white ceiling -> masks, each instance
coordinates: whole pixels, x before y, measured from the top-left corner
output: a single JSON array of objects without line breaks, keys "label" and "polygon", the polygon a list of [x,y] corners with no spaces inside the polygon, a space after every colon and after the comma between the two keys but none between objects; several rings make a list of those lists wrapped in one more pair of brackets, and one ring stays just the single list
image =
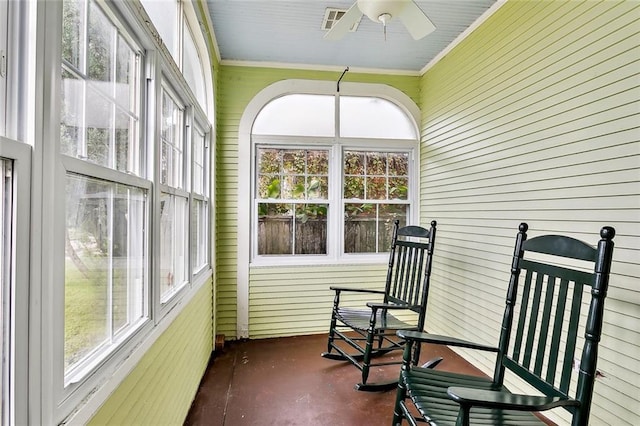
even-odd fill
[{"label": "white ceiling", "polygon": [[339,41],[325,40],[322,25],[326,7],[348,9],[356,0],[207,0],[221,61],[232,63],[236,61],[280,66],[307,67],[318,69],[331,69],[347,67],[363,70],[377,70],[393,72],[419,73],[428,63],[448,46],[490,8],[497,0],[417,0],[417,4],[436,26],[436,30],[419,41],[413,40],[400,21],[393,20],[388,24],[386,42],[384,37],[382,25],[373,22],[364,15],[356,32],[351,32]]}]

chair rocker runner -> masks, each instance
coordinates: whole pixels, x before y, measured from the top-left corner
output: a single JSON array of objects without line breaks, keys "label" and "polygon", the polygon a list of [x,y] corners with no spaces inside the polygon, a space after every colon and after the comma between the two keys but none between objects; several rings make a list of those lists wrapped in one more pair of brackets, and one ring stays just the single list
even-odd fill
[{"label": "chair rocker runner", "polygon": [[[399,336],[407,340],[397,393],[393,425],[400,425],[404,419],[413,425],[422,422],[440,426],[445,425],[544,425],[544,421],[532,413],[562,407],[570,413],[573,426],[587,426],[596,374],[596,364],[613,251],[615,230],[610,227],[602,228],[597,248],[569,237],[554,235],[544,235],[527,240],[528,225],[522,222],[517,235],[498,346],[494,347],[453,338],[411,331],[398,331]],[[412,346],[421,342],[496,352],[496,362],[492,379],[412,366]],[[540,392],[536,395],[519,395],[510,393],[504,385],[506,372],[511,377],[520,379]],[[579,372],[574,372],[574,361],[580,359]],[[579,339],[583,347],[581,355],[576,354]],[[570,387],[576,391],[570,397]]]},{"label": "chair rocker runner", "polygon": [[[402,362],[399,355],[397,360],[386,358],[374,363],[373,359],[395,351],[403,351],[404,341],[396,336],[396,330],[411,330],[422,331],[424,326],[430,275],[436,230],[436,222],[432,220],[430,230],[416,226],[406,226],[399,229],[399,221],[395,220],[385,286],[384,290],[372,290],[331,286],[331,290],[335,291],[328,341],[328,351],[321,354],[325,358],[352,362],[362,373],[362,382],[356,385],[356,389],[366,391],[388,390],[396,387],[397,380],[374,383],[367,383],[370,370],[372,366],[398,365]],[[375,295],[378,301],[371,301],[360,307],[354,307],[354,296],[362,298],[363,294]],[[412,363],[417,364],[420,354],[420,345],[415,345],[412,355]],[[440,360],[431,360],[433,366]]]}]

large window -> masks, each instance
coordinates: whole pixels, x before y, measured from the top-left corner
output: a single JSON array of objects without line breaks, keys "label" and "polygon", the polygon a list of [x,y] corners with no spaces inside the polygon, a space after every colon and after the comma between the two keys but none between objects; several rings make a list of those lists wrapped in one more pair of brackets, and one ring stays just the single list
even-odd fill
[{"label": "large window", "polygon": [[193,141],[192,156],[192,203],[191,207],[192,215],[191,221],[192,227],[191,238],[192,270],[192,274],[196,274],[200,271],[208,264],[209,254],[209,176],[210,172],[209,159],[209,133],[204,131],[201,125],[196,123],[194,127],[192,137]]},{"label": "large window", "polygon": [[[44,159],[48,168],[60,167],[61,197],[52,198],[53,221],[61,229],[54,245],[65,250],[45,253],[44,258],[60,262],[62,280],[52,282],[64,297],[53,297],[53,317],[63,319],[55,325],[59,339],[52,343],[56,359],[64,368],[63,374],[53,372],[57,408],[54,423],[58,423],[98,384],[110,379],[109,369],[126,359],[156,324],[172,311],[197,283],[202,284],[210,272],[210,154],[211,121],[204,109],[207,97],[200,50],[202,43],[192,32],[185,37],[174,32],[186,28],[188,5],[174,1],[175,14],[168,10],[165,17],[176,24],[163,27],[161,34],[174,56],[167,56],[155,37],[129,31],[131,27],[146,28],[140,21],[127,22],[139,13],[138,5],[88,0],[65,0],[57,6],[62,17],[60,36],[61,49],[59,145],[54,159]],[[188,75],[178,72],[177,61]]]},{"label": "large window", "polygon": [[188,282],[188,251],[188,193],[185,189],[184,160],[185,143],[184,138],[184,108],[170,91],[163,87],[162,93],[161,120],[161,132],[160,181],[161,185],[160,206],[160,260],[161,300],[165,301]]},{"label": "large window", "polygon": [[141,91],[138,49],[128,41],[125,34],[97,3],[90,1],[67,1],[63,5],[61,114],[60,137],[61,153],[82,161],[66,161],[66,199],[65,259],[64,360],[65,382],[69,384],[80,379],[142,323],[148,312],[148,303],[145,299],[148,282],[148,249],[147,245],[148,189],[131,176],[143,176],[139,124]]},{"label": "large window", "polygon": [[337,97],[325,95],[297,94],[279,97],[265,106],[255,120],[252,137],[255,155],[253,222],[253,257],[255,261],[264,261],[275,256],[299,257],[314,255],[333,259],[343,256],[373,254],[388,251],[393,223],[397,218],[404,224],[408,223],[414,208],[411,195],[414,183],[413,153],[417,144],[415,128],[405,112],[387,99],[364,96]]}]

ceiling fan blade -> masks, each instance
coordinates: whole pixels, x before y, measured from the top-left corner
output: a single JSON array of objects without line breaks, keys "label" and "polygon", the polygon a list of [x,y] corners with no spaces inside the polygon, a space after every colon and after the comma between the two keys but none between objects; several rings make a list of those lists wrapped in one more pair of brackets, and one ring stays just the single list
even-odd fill
[{"label": "ceiling fan blade", "polygon": [[403,8],[398,17],[406,27],[408,31],[415,40],[419,40],[434,31],[437,28],[414,1],[408,1],[406,6]]},{"label": "ceiling fan blade", "polygon": [[342,38],[350,30],[353,25],[361,19],[362,13],[355,2],[347,11],[334,25],[325,35],[324,38],[330,40],[337,40]]}]

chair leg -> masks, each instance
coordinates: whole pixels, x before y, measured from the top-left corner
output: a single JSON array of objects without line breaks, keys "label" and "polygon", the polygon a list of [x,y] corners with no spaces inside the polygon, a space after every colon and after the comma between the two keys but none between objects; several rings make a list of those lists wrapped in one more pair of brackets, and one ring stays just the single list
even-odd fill
[{"label": "chair leg", "polygon": [[327,353],[331,353],[333,346],[334,339],[335,333],[335,329],[337,322],[337,312],[339,304],[340,296],[340,291],[336,291],[333,307],[328,338],[327,349]]},{"label": "chair leg", "polygon": [[396,399],[394,407],[393,424],[395,426],[401,425],[404,415],[401,405],[406,398],[406,386],[404,377],[406,372],[410,370],[413,359],[412,359],[415,354],[413,346],[415,342],[409,340],[405,342],[405,347],[403,353],[403,361],[400,372],[397,387]]},{"label": "chair leg", "polygon": [[374,337],[373,333],[373,329],[370,329],[367,335],[367,339],[363,358],[362,367],[362,384],[366,384],[368,378],[370,367],[371,359],[371,355],[373,348],[373,341]]},{"label": "chair leg", "polygon": [[327,348],[327,353],[329,353],[332,351],[335,333],[334,333],[337,321],[336,320],[335,310],[332,314],[332,315],[328,337]]},{"label": "chair leg", "polygon": [[393,419],[392,425],[396,426],[401,424],[404,417],[402,408],[401,407],[401,403],[405,400],[406,396],[406,386],[404,382],[403,376],[403,372],[406,371],[404,364],[401,369],[400,375],[397,386],[396,401],[395,400]]},{"label": "chair leg", "polygon": [[412,353],[413,351],[412,361],[412,365],[417,365],[419,361],[421,349],[421,345],[420,343],[416,343],[414,347]]}]

